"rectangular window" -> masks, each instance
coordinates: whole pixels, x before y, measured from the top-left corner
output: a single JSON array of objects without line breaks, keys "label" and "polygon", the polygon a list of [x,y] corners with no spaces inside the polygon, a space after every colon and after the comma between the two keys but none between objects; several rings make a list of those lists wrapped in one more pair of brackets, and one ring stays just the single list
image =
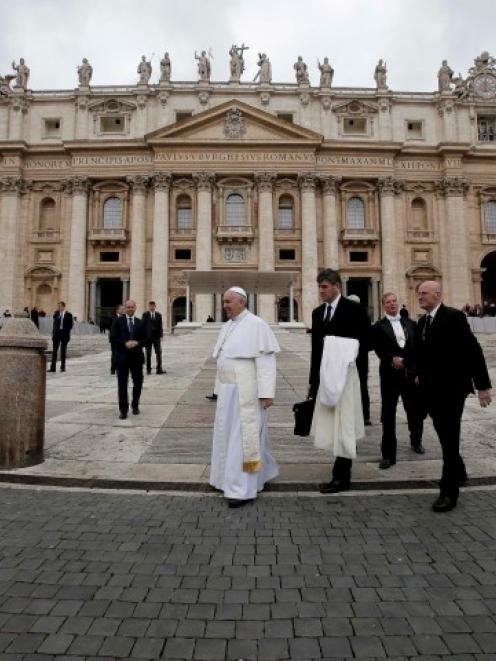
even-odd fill
[{"label": "rectangular window", "polygon": [[104,252],[100,252],[100,262],[119,262],[120,258],[120,253],[117,251],[106,251]]},{"label": "rectangular window", "polygon": [[176,111],[175,114],[175,121],[179,121],[192,117],[192,111]]},{"label": "rectangular window", "polygon": [[478,116],[478,138],[480,142],[492,142],[496,140],[496,116],[489,115],[487,116]]},{"label": "rectangular window", "polygon": [[415,120],[407,120],[406,124],[407,130],[407,139],[423,139],[423,121]]},{"label": "rectangular window", "polygon": [[174,254],[176,260],[191,260],[192,253],[191,249],[175,249]]},{"label": "rectangular window", "polygon": [[58,117],[57,119],[53,118],[54,119],[44,119],[44,137],[51,138],[60,137],[61,129],[61,121]]},{"label": "rectangular window", "polygon": [[185,231],[191,230],[193,226],[192,219],[192,208],[177,208],[177,229]]},{"label": "rectangular window", "polygon": [[123,133],[125,126],[125,118],[122,116],[110,116],[106,117],[100,117],[100,128],[102,133]]},{"label": "rectangular window", "polygon": [[347,118],[349,117],[343,119],[343,132],[347,134],[366,134],[367,130],[367,118]]},{"label": "rectangular window", "polygon": [[349,261],[352,262],[368,262],[368,252],[366,251],[350,251],[349,256]]},{"label": "rectangular window", "polygon": [[277,112],[277,117],[281,119],[290,123],[294,123],[294,117],[293,113],[281,112]]},{"label": "rectangular window", "polygon": [[294,261],[296,257],[296,254],[294,249],[280,249],[279,252],[279,258],[282,262],[283,260],[287,261]]}]

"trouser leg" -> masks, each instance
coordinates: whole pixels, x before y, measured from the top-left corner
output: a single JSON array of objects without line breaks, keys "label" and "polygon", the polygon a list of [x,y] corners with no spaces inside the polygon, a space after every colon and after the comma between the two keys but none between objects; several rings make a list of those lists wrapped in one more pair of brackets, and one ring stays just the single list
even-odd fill
[{"label": "trouser leg", "polygon": [[155,353],[156,359],[156,368],[158,372],[162,370],[162,358],[161,343],[161,339],[156,337],[153,341],[153,345]]},{"label": "trouser leg", "polygon": [[461,419],[465,401],[465,397],[448,398],[448,403],[433,408],[429,411],[442,448],[443,458],[443,466],[440,487],[441,494],[457,500],[459,493],[459,482],[466,480],[466,469],[459,452],[461,423]]},{"label": "trouser leg", "polygon": [[61,369],[65,369],[66,358],[67,346],[68,342],[62,339],[61,344]]},{"label": "trouser leg", "polygon": [[111,352],[111,372],[115,372],[116,371],[115,352],[115,344],[114,342],[110,342]]},{"label": "trouser leg", "polygon": [[332,480],[338,482],[344,485],[349,485],[351,481],[352,460],[347,458],[341,457],[336,457],[333,468],[332,473]]},{"label": "trouser leg", "polygon": [[417,387],[414,383],[406,382],[402,390],[401,396],[407,419],[408,428],[410,433],[410,440],[412,447],[418,447],[422,441],[424,413],[422,409]]},{"label": "trouser leg", "polygon": [[128,385],[129,369],[128,365],[124,364],[117,365],[118,389],[119,409],[121,413],[126,414],[128,413],[129,406],[128,397]]},{"label": "trouser leg", "polygon": [[396,461],[397,448],[396,427],[396,414],[399,395],[398,387],[394,383],[381,379],[381,412],[382,432],[381,451],[383,459],[388,459],[393,462]]},{"label": "trouser leg", "polygon": [[132,407],[135,408],[139,407],[139,402],[142,389],[143,381],[143,366],[141,362],[139,364],[135,364],[131,365],[130,369],[133,382],[132,403]]},{"label": "trouser leg", "polygon": [[152,344],[150,343],[148,344],[147,344],[145,348],[146,356],[146,367],[147,373],[151,373],[151,362],[152,348]]},{"label": "trouser leg", "polygon": [[56,365],[58,350],[60,342],[60,339],[57,334],[52,338],[52,352],[51,365],[51,369],[54,370],[56,369]]}]

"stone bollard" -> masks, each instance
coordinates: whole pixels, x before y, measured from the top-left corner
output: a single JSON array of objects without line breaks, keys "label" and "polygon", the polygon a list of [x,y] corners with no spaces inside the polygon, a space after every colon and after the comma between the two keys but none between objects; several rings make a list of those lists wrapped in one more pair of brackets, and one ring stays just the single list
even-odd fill
[{"label": "stone bollard", "polygon": [[47,347],[47,341],[41,337],[34,323],[28,318],[8,318],[4,322],[0,332],[0,468],[19,468],[43,462],[46,385],[46,362],[45,351]]}]

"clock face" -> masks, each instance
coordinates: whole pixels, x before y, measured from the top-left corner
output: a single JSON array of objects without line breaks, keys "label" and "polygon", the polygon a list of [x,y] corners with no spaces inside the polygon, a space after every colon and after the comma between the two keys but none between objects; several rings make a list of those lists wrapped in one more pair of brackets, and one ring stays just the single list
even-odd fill
[{"label": "clock face", "polygon": [[486,98],[496,96],[496,78],[488,74],[484,74],[479,76],[474,80],[473,85],[474,90],[477,95]]}]

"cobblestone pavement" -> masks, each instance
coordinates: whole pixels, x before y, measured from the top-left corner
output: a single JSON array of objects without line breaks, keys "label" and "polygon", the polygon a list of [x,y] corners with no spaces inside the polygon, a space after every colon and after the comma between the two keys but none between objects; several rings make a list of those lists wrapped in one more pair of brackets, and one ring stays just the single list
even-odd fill
[{"label": "cobblestone pavement", "polygon": [[471,661],[496,659],[496,490],[465,491],[456,510],[439,516],[429,510],[434,494],[309,497],[262,495],[255,503],[237,511],[228,510],[221,498],[213,495],[177,496],[168,494],[96,492],[0,487],[0,661],[120,659],[272,660],[337,659],[401,659]]},{"label": "cobblestone pavement", "polygon": [[[45,462],[37,466],[1,475],[2,480],[14,477],[48,479],[117,480],[167,484],[180,482],[206,486],[208,480],[210,452],[215,405],[204,398],[212,391],[215,378],[215,363],[210,357],[218,330],[208,327],[187,335],[166,337],[163,342],[163,361],[167,374],[145,376],[140,415],[118,420],[116,376],[110,376],[110,359],[107,336],[91,336],[86,342],[87,354],[69,359],[66,373],[48,374],[45,446]],[[310,347],[309,336],[302,332],[291,332],[278,328],[276,332],[282,350],[278,357],[277,393],[274,405],[269,412],[269,425],[274,455],[282,468],[277,485],[313,484],[329,479],[331,458],[329,453],[314,449],[311,438],[294,437],[292,405],[306,396]],[[441,451],[430,421],[426,422],[424,435],[425,455],[419,456],[410,450],[406,422],[402,407],[398,407],[398,464],[386,472],[379,470],[381,428],[377,358],[371,352],[369,385],[373,426],[366,429],[366,438],[359,443],[353,474],[355,484],[404,482],[415,480],[437,480],[440,474]],[[496,477],[496,404],[482,411],[473,397],[468,399],[463,422],[463,450],[471,478]],[[496,337],[483,335],[479,338],[484,345],[494,383],[496,379]]]}]

